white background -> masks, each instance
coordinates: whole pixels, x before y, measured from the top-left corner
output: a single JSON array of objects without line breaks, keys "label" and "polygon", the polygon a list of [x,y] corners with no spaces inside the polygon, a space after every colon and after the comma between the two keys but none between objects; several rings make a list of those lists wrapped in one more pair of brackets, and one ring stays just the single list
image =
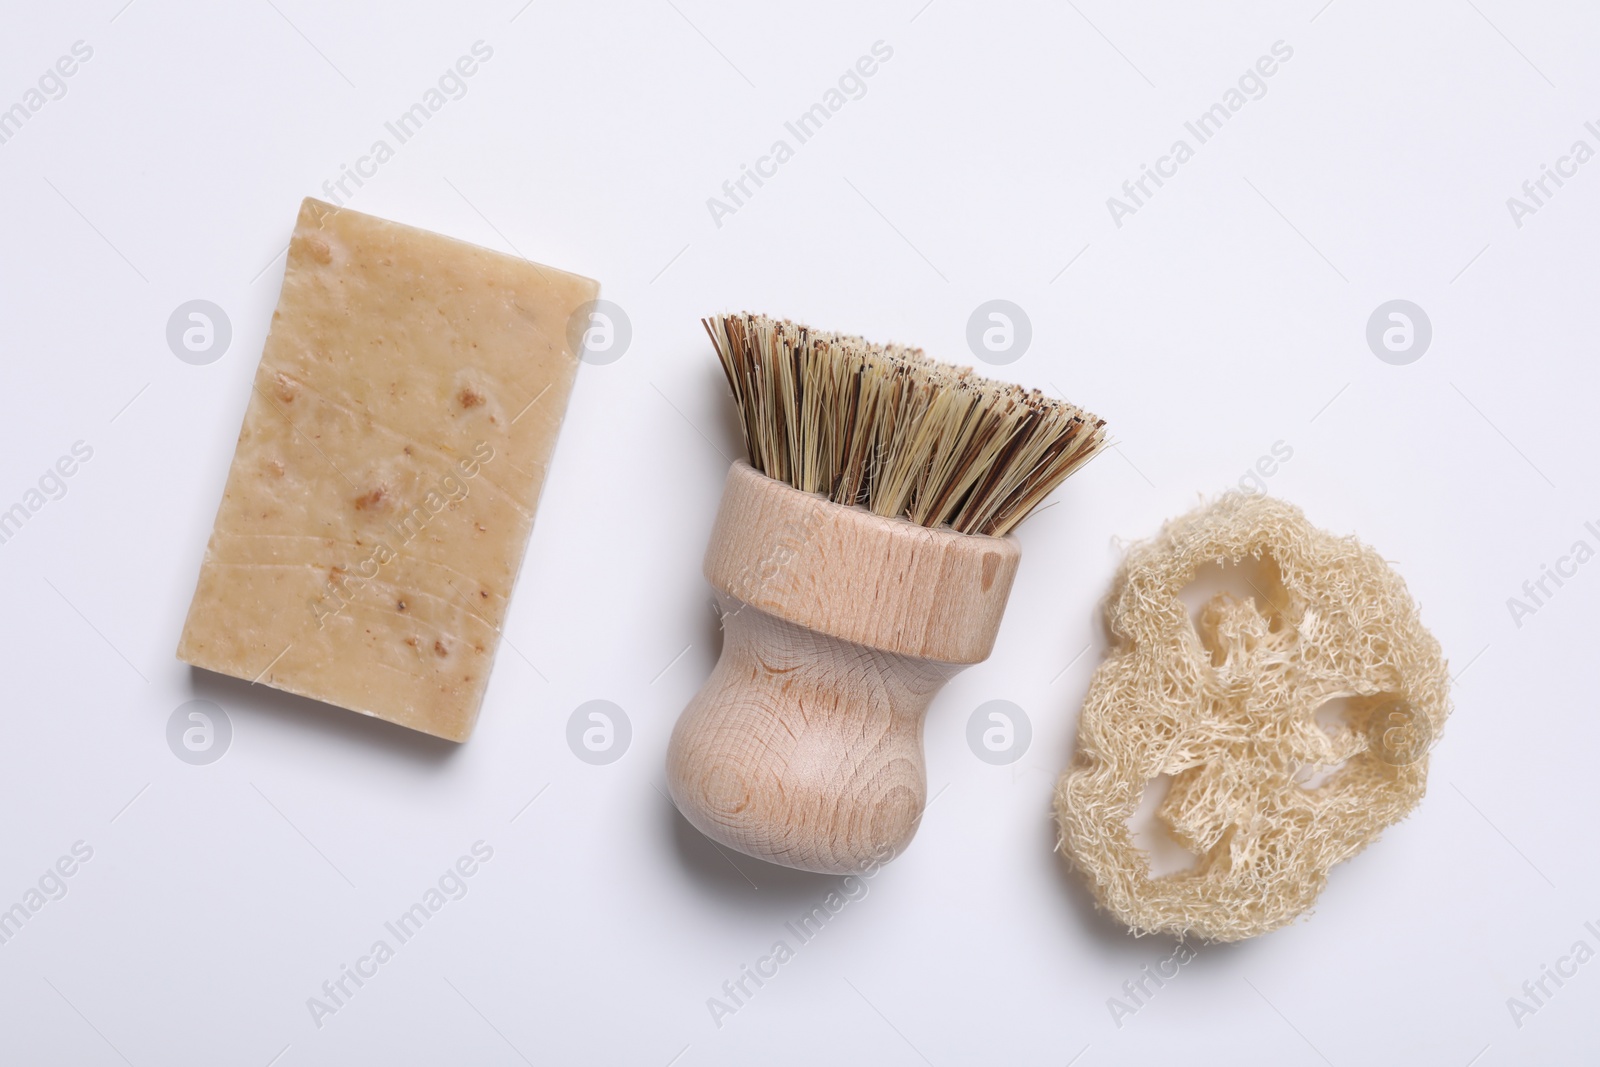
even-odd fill
[{"label": "white background", "polygon": [[[1592,429],[1600,163],[1589,164],[1517,228],[1505,202],[1600,119],[1599,21],[1577,0],[1178,4],[734,4],[729,2],[344,4],[107,2],[13,5],[0,38],[0,108],[12,105],[78,40],[94,55],[0,152],[1,262],[0,509],[12,505],[79,439],[94,456],[0,551],[5,742],[0,749],[0,907],[11,905],[80,839],[94,855],[0,952],[0,1061],[9,1064],[712,1063],[1582,1063],[1599,1054],[1600,962],[1589,962],[1518,1028],[1506,1001],[1600,922],[1594,823],[1596,562],[1516,625],[1506,604],[1600,520]],[[964,359],[971,310],[997,296],[1027,309],[1033,346],[999,373],[1064,394],[1108,418],[1117,442],[1020,531],[1025,559],[994,656],[948,686],[927,720],[931,808],[914,845],[719,1029],[706,1004],[838,883],[718,854],[663,799],[663,755],[674,717],[711,669],[719,644],[699,563],[738,428],[698,316],[748,307]],[[622,359],[581,370],[505,633],[476,735],[460,749],[301,699],[190,670],[172,657],[273,306],[297,203],[353,162],[478,39],[494,57],[348,204],[598,278],[634,328]],[[1358,533],[1401,570],[1459,677],[1424,803],[1373,847],[1335,872],[1313,916],[1253,942],[1207,949],[1118,1028],[1106,1002],[1173,945],[1122,933],[1056,857],[1048,802],[1104,639],[1097,609],[1126,541],[1236,481],[1280,441],[1294,452],[1266,484],[1329,530]],[[495,854],[453,902],[318,1029],[306,1002],[480,838]],[[894,56],[759,193],[717,227],[705,203],[881,39]],[[1143,208],[1116,227],[1105,204],[1280,39],[1294,56]],[[632,747],[609,767],[580,763],[564,741],[567,716],[589,699],[615,700],[632,719]],[[1433,345],[1410,366],[1381,363],[1364,341],[1368,315],[1392,297],[1417,301],[1433,321]],[[1032,746],[1009,768],[985,765],[966,747],[966,718],[989,699],[1013,700],[1032,718]],[[224,707],[234,735],[219,763],[190,767],[167,748],[168,716],[196,696]],[[196,297],[226,309],[234,341],[210,366],[180,363],[164,341],[168,315]]]}]

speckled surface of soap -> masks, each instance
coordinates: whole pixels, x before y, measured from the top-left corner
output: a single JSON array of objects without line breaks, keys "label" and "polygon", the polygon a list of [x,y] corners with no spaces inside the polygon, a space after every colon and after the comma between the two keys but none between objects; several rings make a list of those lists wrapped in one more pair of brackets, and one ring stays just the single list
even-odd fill
[{"label": "speckled surface of soap", "polygon": [[299,212],[280,295],[177,653],[181,661],[299,694],[454,741],[466,740],[476,720],[579,359],[568,324],[599,291],[596,281],[307,198]]}]

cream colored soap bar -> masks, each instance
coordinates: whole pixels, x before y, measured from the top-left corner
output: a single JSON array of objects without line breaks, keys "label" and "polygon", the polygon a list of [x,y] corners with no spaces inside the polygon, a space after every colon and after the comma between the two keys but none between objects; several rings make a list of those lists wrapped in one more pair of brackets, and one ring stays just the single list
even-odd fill
[{"label": "cream colored soap bar", "polygon": [[569,341],[569,320],[599,292],[597,282],[307,198],[293,234],[283,286],[178,651],[181,661],[300,694],[457,742],[467,738],[477,716],[579,358]]}]

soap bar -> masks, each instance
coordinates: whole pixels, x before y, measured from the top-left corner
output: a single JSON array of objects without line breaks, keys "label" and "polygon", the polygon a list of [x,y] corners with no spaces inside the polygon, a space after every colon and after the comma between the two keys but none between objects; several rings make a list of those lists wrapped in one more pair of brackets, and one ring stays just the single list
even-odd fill
[{"label": "soap bar", "polygon": [[188,664],[312,698],[457,742],[467,739],[477,717],[579,359],[569,340],[569,323],[599,291],[595,281],[308,198],[303,202],[290,246],[284,281],[177,653]]}]

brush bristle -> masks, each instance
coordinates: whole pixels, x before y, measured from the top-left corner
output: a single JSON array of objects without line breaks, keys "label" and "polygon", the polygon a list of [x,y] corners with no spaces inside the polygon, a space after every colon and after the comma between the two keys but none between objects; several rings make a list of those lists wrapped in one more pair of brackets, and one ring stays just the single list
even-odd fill
[{"label": "brush bristle", "polygon": [[841,504],[862,506],[881,516],[902,516],[926,527],[946,526],[963,533],[1004,536],[1062,482],[1105,445],[1104,421],[1069,403],[927,358],[920,349],[873,343],[759,315],[738,314],[703,319],[741,411],[751,466],[768,476]]}]

